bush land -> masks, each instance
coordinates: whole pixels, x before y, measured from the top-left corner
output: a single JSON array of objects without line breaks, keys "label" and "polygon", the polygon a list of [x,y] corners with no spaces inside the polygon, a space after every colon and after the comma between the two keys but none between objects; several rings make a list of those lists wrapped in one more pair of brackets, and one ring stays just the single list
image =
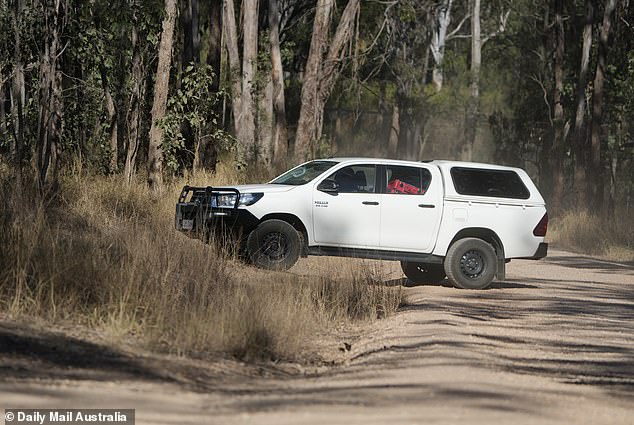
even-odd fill
[{"label": "bush land", "polygon": [[66,176],[57,193],[40,196],[31,184],[26,182],[16,191],[10,167],[0,170],[0,247],[0,309],[10,317],[42,320],[46,323],[67,323],[100,330],[114,339],[131,339],[153,350],[183,354],[227,353],[242,359],[299,359],[311,349],[310,341],[313,335],[362,321],[369,321],[391,314],[401,303],[401,289],[387,287],[376,273],[360,267],[349,269],[340,280],[323,276],[302,276],[258,270],[239,262],[229,244],[206,244],[186,237],[173,229],[174,203],[183,184],[222,184],[242,178],[237,172],[226,170],[214,175],[201,174],[173,181],[160,197],[155,197],[140,183],[127,185],[118,177]]}]

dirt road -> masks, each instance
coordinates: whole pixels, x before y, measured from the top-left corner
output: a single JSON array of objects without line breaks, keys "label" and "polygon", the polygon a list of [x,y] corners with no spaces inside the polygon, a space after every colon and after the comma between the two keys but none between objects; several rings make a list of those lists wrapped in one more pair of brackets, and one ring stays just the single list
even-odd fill
[{"label": "dirt road", "polygon": [[[74,408],[85,407],[136,408],[137,423],[157,424],[246,423],[269,424],[325,423],[404,424],[416,423],[471,424],[634,424],[634,268],[554,250],[548,258],[540,262],[514,261],[508,265],[507,279],[484,291],[464,291],[442,286],[406,287],[409,306],[376,326],[366,338],[352,342],[345,364],[313,376],[291,376],[255,377],[250,374],[233,373],[230,366],[208,382],[208,391],[188,391],[180,385],[159,380],[129,379],[110,382],[108,370],[92,380],[24,380],[13,378],[0,384],[0,407]],[[400,273],[389,263],[388,283],[401,284]]]}]

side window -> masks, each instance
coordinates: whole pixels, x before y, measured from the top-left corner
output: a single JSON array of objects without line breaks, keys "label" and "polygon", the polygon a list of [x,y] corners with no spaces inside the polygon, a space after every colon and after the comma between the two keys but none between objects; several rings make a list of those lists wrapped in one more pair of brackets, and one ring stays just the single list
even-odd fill
[{"label": "side window", "polygon": [[333,180],[337,183],[339,193],[375,193],[376,165],[353,165],[342,168],[328,177],[328,179]]},{"label": "side window", "polygon": [[494,170],[458,167],[451,168],[451,174],[456,192],[463,195],[469,195],[489,197],[499,197],[517,199],[527,199],[531,196],[528,190],[517,173],[511,170]]},{"label": "side window", "polygon": [[399,166],[385,166],[386,178],[386,189],[385,193],[394,194],[399,194],[420,195],[425,194],[431,182],[431,173],[426,168]]}]

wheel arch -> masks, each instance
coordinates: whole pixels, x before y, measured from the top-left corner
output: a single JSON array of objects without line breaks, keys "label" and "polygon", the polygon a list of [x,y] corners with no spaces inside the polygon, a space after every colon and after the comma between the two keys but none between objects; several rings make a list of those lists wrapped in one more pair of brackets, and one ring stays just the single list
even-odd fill
[{"label": "wheel arch", "polygon": [[308,234],[307,229],[305,225],[300,218],[293,214],[287,213],[271,213],[262,217],[259,222],[261,223],[267,220],[271,219],[275,219],[284,221],[288,223],[296,229],[300,235],[302,240],[302,248],[301,252],[302,257],[307,256],[308,252]]},{"label": "wheel arch", "polygon": [[477,227],[472,227],[470,228],[465,228],[458,231],[449,244],[448,248],[452,246],[458,240],[470,237],[481,239],[491,244],[495,251],[497,259],[497,272],[496,276],[498,280],[503,280],[505,277],[505,263],[506,265],[505,257],[504,246],[501,240],[495,231],[487,228]]}]

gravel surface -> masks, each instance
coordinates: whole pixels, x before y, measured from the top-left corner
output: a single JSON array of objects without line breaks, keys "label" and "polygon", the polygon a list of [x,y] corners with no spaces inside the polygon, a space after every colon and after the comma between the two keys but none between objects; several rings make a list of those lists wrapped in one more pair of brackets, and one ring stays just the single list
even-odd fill
[{"label": "gravel surface", "polygon": [[[634,266],[598,260],[561,251],[552,251],[549,257],[538,262],[515,260],[507,266],[507,280],[482,291],[464,291],[441,285],[404,288],[409,304],[394,316],[376,323],[361,339],[340,342],[342,364],[313,375],[277,374],[267,377],[239,372],[240,364],[225,364],[222,373],[205,375],[206,391],[193,391],[156,373],[161,364],[148,366],[157,376],[118,380],[117,363],[94,379],[70,379],[56,375],[43,380],[22,379],[14,374],[2,381],[3,366],[0,362],[0,407],[67,408],[136,408],[137,424],[255,423],[260,424],[334,423],[395,424],[425,423],[512,424],[634,424]],[[302,260],[291,272],[308,273],[332,272],[335,263],[342,267],[352,260],[336,259],[321,270],[322,259]],[[368,263],[368,267],[379,267],[388,285],[406,284],[396,263]],[[7,341],[8,331],[0,327],[0,342]]]}]

